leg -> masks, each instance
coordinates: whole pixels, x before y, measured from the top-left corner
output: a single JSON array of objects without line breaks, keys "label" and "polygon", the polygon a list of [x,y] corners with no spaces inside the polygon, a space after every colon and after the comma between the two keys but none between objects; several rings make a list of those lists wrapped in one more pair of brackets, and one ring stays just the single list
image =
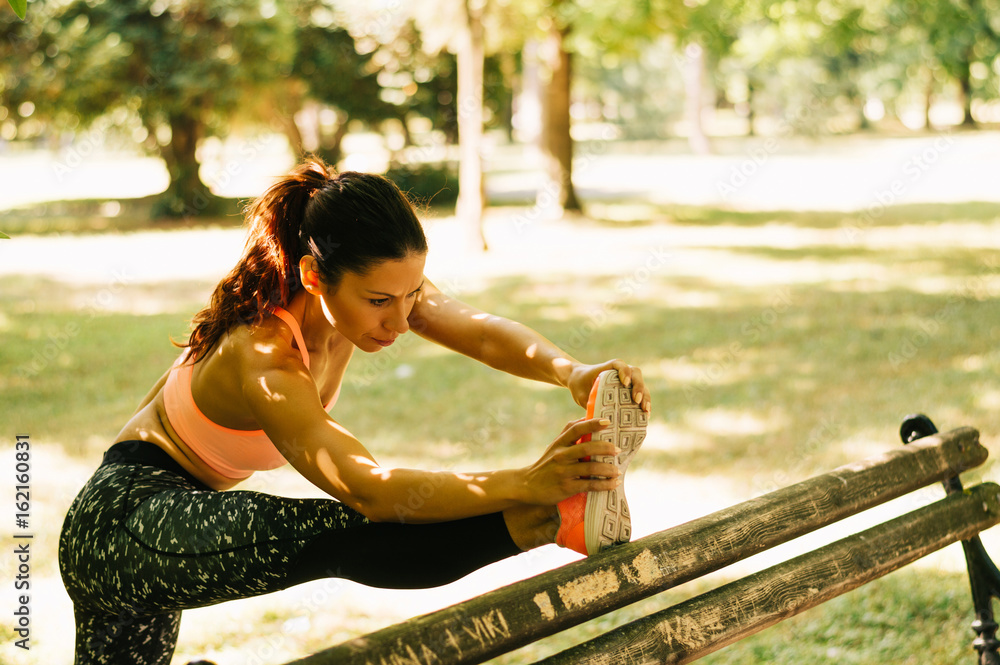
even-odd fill
[{"label": "leg", "polygon": [[451,582],[485,565],[518,553],[502,515],[496,514],[444,523],[421,525],[374,523],[336,501],[320,499],[291,499],[246,491],[196,491],[181,476],[152,467],[117,464],[101,468],[68,514],[62,538],[60,560],[67,589],[77,606],[111,615],[141,603],[142,614],[177,611],[272,592],[316,578],[338,576],[372,586],[395,588],[429,587]]},{"label": "leg", "polygon": [[511,538],[520,550],[525,551],[556,542],[555,538],[560,523],[558,509],[554,506],[540,506],[522,505],[504,511],[503,515]]},{"label": "leg", "polygon": [[145,616],[134,616],[124,612],[117,615],[88,611],[76,607],[75,611],[76,625],[76,657],[73,665],[115,665],[126,663],[133,665],[168,665],[175,649],[181,616],[180,612]]},{"label": "leg", "polygon": [[339,577],[375,587],[390,588],[426,588],[450,583],[482,567],[521,552],[511,537],[503,513],[433,524],[365,523],[361,526],[328,530],[314,538],[303,548],[287,582],[287,586],[324,577]]}]

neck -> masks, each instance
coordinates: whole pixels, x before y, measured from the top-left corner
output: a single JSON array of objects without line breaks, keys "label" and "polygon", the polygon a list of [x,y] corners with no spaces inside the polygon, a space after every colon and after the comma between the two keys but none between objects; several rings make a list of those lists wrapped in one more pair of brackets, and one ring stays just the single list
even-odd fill
[{"label": "neck", "polygon": [[321,298],[303,290],[296,294],[286,309],[299,321],[303,337],[310,349],[335,349],[345,345],[351,346],[350,342],[338,332],[325,313]]}]

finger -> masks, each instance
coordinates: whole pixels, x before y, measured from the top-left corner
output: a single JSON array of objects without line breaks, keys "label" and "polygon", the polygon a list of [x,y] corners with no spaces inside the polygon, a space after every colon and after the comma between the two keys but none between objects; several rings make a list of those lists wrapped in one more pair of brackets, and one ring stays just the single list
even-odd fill
[{"label": "finger", "polygon": [[583,443],[570,450],[574,457],[581,459],[588,457],[614,457],[621,452],[612,442],[596,440]]},{"label": "finger", "polygon": [[612,479],[617,478],[620,474],[618,467],[614,464],[607,462],[589,461],[591,462],[581,462],[573,466],[574,475],[579,478],[604,479]]},{"label": "finger", "polygon": [[[579,444],[571,445],[556,453],[555,459],[558,463],[567,467],[583,462],[590,462],[592,458],[599,458],[606,461],[614,459],[621,451],[615,447],[613,443],[602,441],[590,441]],[[579,475],[574,472],[573,475]]]},{"label": "finger", "polygon": [[575,444],[577,440],[587,434],[592,434],[605,428],[610,425],[610,421],[602,418],[593,418],[587,419],[585,418],[574,422],[564,429],[558,440],[562,443],[567,444]]},{"label": "finger", "polygon": [[631,374],[632,392],[633,401],[637,404],[642,405],[643,403],[643,397],[646,396],[646,390],[644,380],[642,374],[641,369],[637,367],[630,367]]},{"label": "finger", "polygon": [[564,426],[559,435],[564,435],[570,428],[579,423],[587,419],[585,417],[576,420],[570,421]]},{"label": "finger", "polygon": [[619,360],[614,360],[612,363],[612,368],[618,372],[619,378],[623,386],[627,387],[631,387],[633,382],[633,368],[623,361]]},{"label": "finger", "polygon": [[608,491],[613,490],[621,486],[621,481],[617,478],[608,479],[596,478],[578,480],[572,484],[572,490],[573,494],[584,492],[601,491]]}]

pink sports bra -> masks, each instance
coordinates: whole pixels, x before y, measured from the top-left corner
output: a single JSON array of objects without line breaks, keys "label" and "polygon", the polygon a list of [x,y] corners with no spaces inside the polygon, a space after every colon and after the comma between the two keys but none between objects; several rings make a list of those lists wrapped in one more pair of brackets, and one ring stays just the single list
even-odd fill
[{"label": "pink sports bra", "polygon": [[[254,471],[274,469],[284,465],[288,462],[262,430],[236,430],[221,426],[208,419],[200,410],[194,401],[191,390],[191,382],[193,374],[193,362],[186,362],[187,354],[185,350],[174,364],[168,376],[164,389],[164,405],[169,422],[180,437],[208,466],[226,478],[241,480],[248,478]],[[298,323],[290,313],[281,308],[274,308],[273,314],[283,320],[291,329],[307,370],[310,365],[309,355]],[[339,388],[325,408],[328,412],[336,402],[340,392]]]}]

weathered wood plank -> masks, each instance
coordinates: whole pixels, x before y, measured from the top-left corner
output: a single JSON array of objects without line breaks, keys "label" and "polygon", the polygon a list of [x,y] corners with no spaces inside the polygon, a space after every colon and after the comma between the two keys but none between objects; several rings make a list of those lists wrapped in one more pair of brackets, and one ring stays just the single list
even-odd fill
[{"label": "weathered wood plank", "polygon": [[373,665],[478,663],[706,574],[854,514],[981,464],[988,457],[975,429],[963,428],[919,440],[903,448],[865,460],[734,506],[446,608],[332,647],[287,665],[369,664]]},{"label": "weathered wood plank", "polygon": [[585,662],[589,665],[631,665],[688,663],[895,570],[948,545],[971,537],[1000,522],[1000,485],[986,483],[961,493],[953,494],[936,503],[749,576],[609,632],[590,641],[539,662],[535,665],[570,665]]}]

